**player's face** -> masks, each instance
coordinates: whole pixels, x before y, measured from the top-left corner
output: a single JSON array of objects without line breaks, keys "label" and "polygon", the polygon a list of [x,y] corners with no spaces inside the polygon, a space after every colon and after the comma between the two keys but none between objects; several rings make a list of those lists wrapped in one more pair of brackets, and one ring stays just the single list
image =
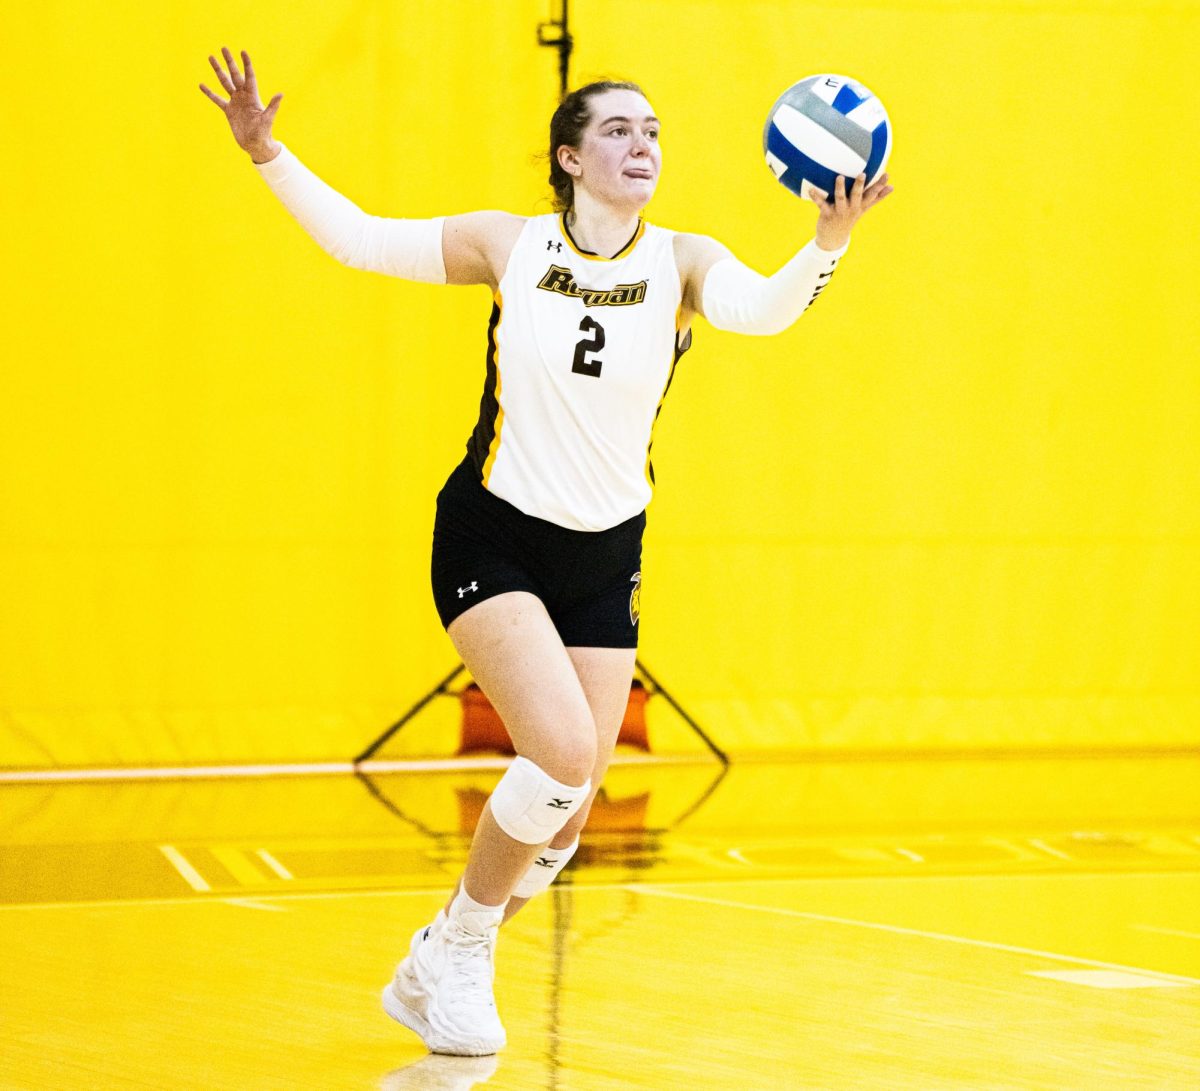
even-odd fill
[{"label": "player's face", "polygon": [[660,125],[645,97],[633,91],[618,89],[603,92],[590,100],[591,117],[583,133],[578,153],[581,172],[575,184],[585,186],[591,194],[609,203],[644,206],[654,194],[661,168]]}]

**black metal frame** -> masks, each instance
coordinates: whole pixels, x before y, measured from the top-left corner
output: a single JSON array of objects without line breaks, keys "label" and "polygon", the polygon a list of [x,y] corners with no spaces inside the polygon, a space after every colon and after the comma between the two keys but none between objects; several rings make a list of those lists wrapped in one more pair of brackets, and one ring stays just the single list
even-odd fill
[{"label": "black metal frame", "polygon": [[569,16],[569,0],[560,0],[560,18],[538,24],[538,45],[548,47],[557,48],[559,54],[560,100],[566,96],[569,84],[569,64],[574,42],[569,30],[568,22]]}]

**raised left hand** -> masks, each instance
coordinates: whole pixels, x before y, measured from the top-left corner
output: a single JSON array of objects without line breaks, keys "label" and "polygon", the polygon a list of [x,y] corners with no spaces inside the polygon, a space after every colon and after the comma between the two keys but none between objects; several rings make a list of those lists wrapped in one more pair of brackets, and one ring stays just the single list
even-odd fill
[{"label": "raised left hand", "polygon": [[839,175],[835,180],[833,201],[828,200],[830,195],[810,183],[807,196],[818,205],[819,216],[816,228],[816,239],[818,247],[825,250],[838,250],[848,242],[851,230],[864,213],[893,192],[893,187],[888,184],[888,176],[885,172],[871,187],[866,187],[866,174],[860,174],[855,180],[848,195],[846,191],[846,178]]}]

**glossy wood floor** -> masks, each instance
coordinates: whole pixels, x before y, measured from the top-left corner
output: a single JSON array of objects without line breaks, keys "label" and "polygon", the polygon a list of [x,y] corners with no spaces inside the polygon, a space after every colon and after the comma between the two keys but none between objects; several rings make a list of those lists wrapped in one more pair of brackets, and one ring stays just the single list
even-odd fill
[{"label": "glossy wood floor", "polygon": [[380,1012],[377,998],[412,930],[432,915],[462,863],[469,831],[498,770],[344,777],[0,787],[0,1088],[390,1089],[414,1088],[609,1089],[1200,1088],[1200,758],[1149,757],[738,764],[723,779],[708,765],[623,765],[611,773],[591,837],[560,884],[504,929],[498,955],[497,998],[511,1044],[497,1059],[431,1058],[416,1038]]}]

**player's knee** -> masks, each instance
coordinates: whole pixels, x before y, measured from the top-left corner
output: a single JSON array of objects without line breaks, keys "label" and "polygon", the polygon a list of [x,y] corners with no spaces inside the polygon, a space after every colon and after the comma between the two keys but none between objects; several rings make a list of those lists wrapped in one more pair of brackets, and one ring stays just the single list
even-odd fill
[{"label": "player's knee", "polygon": [[537,762],[548,774],[565,783],[576,785],[591,777],[597,758],[597,745],[594,725],[590,722],[573,729],[561,729],[537,748]]},{"label": "player's knee", "polygon": [[493,792],[489,802],[492,816],[504,832],[517,841],[533,845],[549,841],[586,802],[590,793],[590,778],[586,775],[576,784],[558,780],[532,761],[518,755],[513,761]]}]

